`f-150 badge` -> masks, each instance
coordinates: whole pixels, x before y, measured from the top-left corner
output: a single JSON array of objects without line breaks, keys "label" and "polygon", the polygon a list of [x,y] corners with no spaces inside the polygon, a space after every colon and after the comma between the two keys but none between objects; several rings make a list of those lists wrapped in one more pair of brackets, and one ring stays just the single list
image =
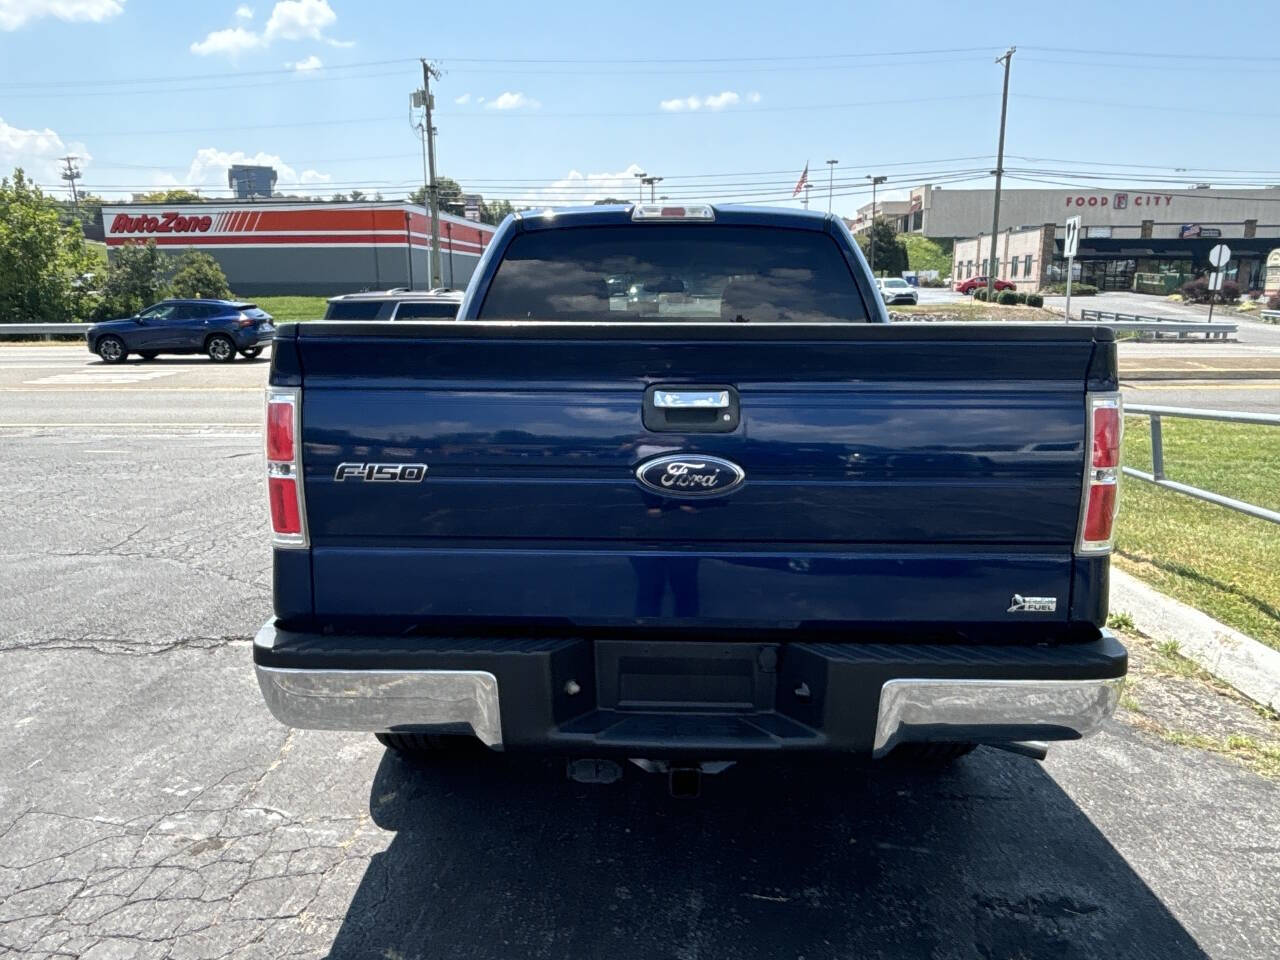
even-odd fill
[{"label": "f-150 badge", "polygon": [[1056,611],[1057,597],[1037,597],[1014,594],[1007,612],[1011,613],[1026,612],[1051,613]]},{"label": "f-150 badge", "polygon": [[670,498],[693,499],[722,495],[737,489],[745,481],[745,473],[737,464],[721,458],[708,456],[675,455],[661,457],[646,461],[636,468],[635,475],[639,484],[649,490]]},{"label": "f-150 badge", "polygon": [[423,480],[427,472],[427,465],[420,463],[368,463],[344,462],[337,465],[333,479],[337,482],[344,482],[348,480],[355,480],[365,482],[396,482],[417,483]]}]

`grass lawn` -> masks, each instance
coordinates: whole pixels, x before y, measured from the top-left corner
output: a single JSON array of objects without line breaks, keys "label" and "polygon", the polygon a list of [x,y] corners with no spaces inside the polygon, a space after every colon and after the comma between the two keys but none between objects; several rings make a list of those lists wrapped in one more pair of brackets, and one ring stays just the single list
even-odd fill
[{"label": "grass lawn", "polygon": [[270,296],[250,298],[257,305],[271,315],[277,323],[285,323],[319,319],[323,317],[326,306],[326,298],[322,296]]},{"label": "grass lawn", "polygon": [[[1122,479],[1115,562],[1161,590],[1280,650],[1280,529],[1276,525],[1131,478]],[[1274,427],[1166,418],[1162,420],[1167,478],[1270,508],[1280,510],[1280,429]],[[1126,417],[1125,464],[1151,471],[1149,420],[1144,416]]]}]

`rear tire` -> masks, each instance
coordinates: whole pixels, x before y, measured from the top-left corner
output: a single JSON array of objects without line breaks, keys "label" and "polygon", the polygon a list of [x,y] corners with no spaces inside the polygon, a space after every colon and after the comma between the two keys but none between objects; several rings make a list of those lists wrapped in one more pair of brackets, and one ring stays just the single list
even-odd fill
[{"label": "rear tire", "polygon": [[139,353],[140,358],[145,361],[149,361],[153,360],[158,356],[158,352],[154,351],[144,351]]},{"label": "rear tire", "polygon": [[452,756],[468,752],[477,752],[483,747],[474,736],[455,734],[404,733],[380,733],[375,734],[376,739],[387,748],[407,758],[416,759],[427,759],[445,756]]},{"label": "rear tire", "polygon": [[953,742],[940,742],[936,743],[908,743],[900,745],[889,754],[887,760],[896,766],[922,771],[937,771],[947,768],[957,760],[973,752],[977,745],[973,743]]},{"label": "rear tire", "polygon": [[237,351],[234,343],[229,337],[219,334],[215,334],[206,341],[205,347],[207,354],[212,361],[220,363],[228,363],[234,361]]},{"label": "rear tire", "polygon": [[129,357],[123,341],[119,337],[111,336],[105,336],[100,338],[95,346],[95,351],[104,363],[111,364],[123,363]]}]

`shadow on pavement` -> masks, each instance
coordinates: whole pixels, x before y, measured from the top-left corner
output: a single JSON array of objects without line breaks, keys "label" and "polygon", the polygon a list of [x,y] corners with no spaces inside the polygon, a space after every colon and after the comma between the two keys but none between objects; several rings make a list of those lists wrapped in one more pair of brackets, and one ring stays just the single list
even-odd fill
[{"label": "shadow on pavement", "polygon": [[983,749],[937,777],[885,770],[850,761],[793,760],[741,765],[706,781],[700,800],[669,799],[665,779],[629,767],[621,784],[585,787],[565,780],[562,761],[489,756],[416,767],[390,753],[383,758],[371,792],[371,817],[395,836],[387,850],[372,859],[334,942],[331,956],[525,958],[789,957],[1176,958],[1205,956],[1189,935],[1057,784],[1034,762]]}]

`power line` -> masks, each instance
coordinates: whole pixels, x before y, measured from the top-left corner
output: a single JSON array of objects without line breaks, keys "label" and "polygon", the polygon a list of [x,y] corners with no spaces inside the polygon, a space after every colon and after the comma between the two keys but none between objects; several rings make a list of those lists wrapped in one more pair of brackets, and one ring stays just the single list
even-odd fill
[{"label": "power line", "polygon": [[1234,53],[1230,54],[1213,55],[1200,52],[1188,53],[1176,53],[1164,51],[1107,50],[1097,49],[1026,45],[1022,49],[1044,52],[1092,55],[1131,58],[1175,59],[1179,60],[1248,61],[1271,62],[1275,59],[1274,55],[1268,56],[1241,56]]}]

